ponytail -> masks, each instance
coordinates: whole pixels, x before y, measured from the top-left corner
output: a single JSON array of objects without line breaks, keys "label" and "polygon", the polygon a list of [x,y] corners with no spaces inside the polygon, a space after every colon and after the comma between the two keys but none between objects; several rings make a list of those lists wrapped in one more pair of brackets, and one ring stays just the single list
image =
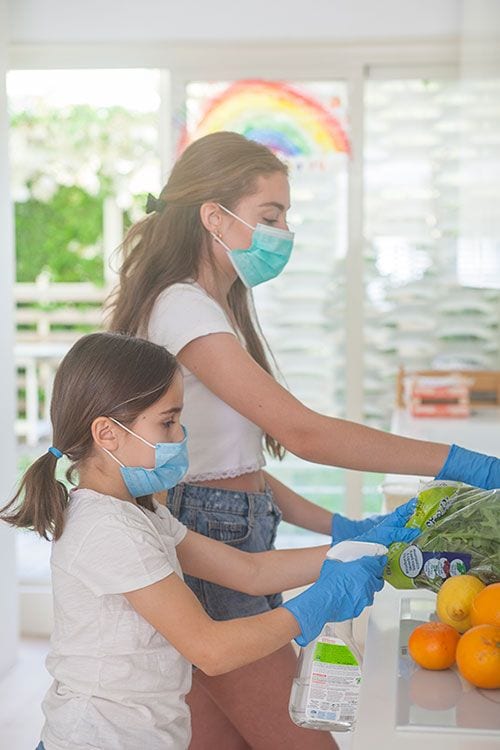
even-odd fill
[{"label": "ponytail", "polygon": [[[280,173],[286,176],[288,172],[286,165],[265,146],[234,132],[221,131],[206,135],[191,143],[176,162],[167,183],[161,191],[159,202],[148,204],[155,210],[130,228],[121,246],[124,258],[120,273],[119,284],[105,303],[109,329],[130,335],[146,337],[150,316],[156,300],[162,292],[176,283],[198,278],[202,260],[206,255],[215,270],[209,234],[201,222],[200,207],[206,202],[216,202],[234,210],[239,201],[256,190],[258,178]],[[232,286],[227,298],[250,355],[268,373],[274,377],[273,358],[259,325],[253,306],[252,295],[238,278]],[[283,458],[285,450],[273,436],[267,434],[265,440],[268,451],[276,458]]]},{"label": "ponytail", "polygon": [[[54,445],[31,465],[22,478],[18,491],[6,506],[0,509],[0,519],[14,526],[31,529],[44,538],[56,540],[62,535],[66,510],[70,501],[67,487],[55,477],[57,460],[64,454],[71,463],[65,475],[68,483],[73,484],[73,472],[77,473],[93,453],[92,423],[99,416],[110,416],[125,425],[132,424],[142,412],[156,402],[169,387],[178,370],[178,362],[164,347],[139,338],[109,333],[93,333],[79,339],[65,356],[59,366],[54,381],[50,410]],[[154,511],[151,495],[136,500],[144,507]]]},{"label": "ponytail", "polygon": [[34,530],[43,538],[56,540],[62,535],[64,520],[64,514],[68,501],[68,493],[64,484],[55,478],[57,459],[52,453],[47,452],[35,461],[26,471],[16,494],[9,503],[0,510],[0,519],[16,527]]}]

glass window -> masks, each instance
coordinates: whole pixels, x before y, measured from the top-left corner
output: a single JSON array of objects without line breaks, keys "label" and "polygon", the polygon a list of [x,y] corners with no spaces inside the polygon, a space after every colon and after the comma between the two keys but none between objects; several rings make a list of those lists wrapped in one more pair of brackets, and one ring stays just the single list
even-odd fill
[{"label": "glass window", "polygon": [[466,287],[500,289],[500,215],[498,209],[500,201],[500,76],[481,78],[476,72],[475,76],[465,77],[461,85],[462,107],[461,125],[462,155],[459,173],[460,199],[459,224],[459,236],[457,250],[457,266],[458,282]]},{"label": "glass window", "polygon": [[[110,256],[121,241],[124,226],[142,215],[147,191],[155,192],[160,186],[159,127],[159,70],[22,70],[8,73],[8,96],[11,130],[10,155],[12,170],[12,193],[15,204],[16,260],[16,354],[18,398],[16,429],[19,440],[19,472],[46,448],[50,434],[49,409],[51,385],[59,360],[78,336],[101,326],[101,308],[107,285],[115,279]],[[31,533],[18,532],[18,568],[21,584],[49,583],[48,559],[50,546]],[[64,482],[63,461],[58,466],[59,478]]]},{"label": "glass window", "polygon": [[[491,280],[500,263],[498,231],[482,241],[482,253],[478,253],[478,242],[470,239],[464,219],[477,217],[480,201],[491,194],[493,179],[480,184],[487,160],[498,178],[498,144],[481,133],[480,118],[473,105],[479,101],[457,80],[375,80],[366,81],[365,116],[365,289],[365,422],[388,429],[395,400],[395,375],[400,364],[407,369],[461,368],[474,367],[479,369],[498,368],[500,364],[500,342],[498,331],[499,292],[479,281],[486,274]],[[376,489],[381,476],[367,475],[365,479],[365,510],[375,510],[380,497]],[[483,95],[482,106],[492,106]]]},{"label": "glass window", "polygon": [[22,70],[8,73],[8,95],[11,129],[12,192],[15,204],[16,220],[17,282],[32,282],[44,271],[56,282],[91,282],[101,286],[109,275],[108,263],[113,241],[120,242],[122,227],[142,214],[145,194],[160,187],[159,132],[159,70]]}]

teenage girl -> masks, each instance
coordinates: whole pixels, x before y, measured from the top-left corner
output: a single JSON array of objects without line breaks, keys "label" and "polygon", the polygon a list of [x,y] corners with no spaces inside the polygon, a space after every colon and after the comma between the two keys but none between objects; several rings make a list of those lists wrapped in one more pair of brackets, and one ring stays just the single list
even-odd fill
[{"label": "teenage girl", "polygon": [[[203,137],[189,146],[177,161],[159,199],[149,198],[149,215],[132,227],[125,240],[119,287],[111,301],[111,329],[148,338],[172,351],[181,362],[186,392],[184,420],[189,432],[189,470],[184,482],[168,493],[168,508],[189,528],[249,552],[271,549],[280,518],[305,529],[332,535],[334,541],[357,534],[373,521],[350,520],[307,501],[266,472],[263,444],[274,457],[281,457],[285,449],[309,461],[357,470],[424,475],[459,480],[487,488],[500,485],[500,460],[451,446],[409,439],[379,431],[345,420],[323,416],[306,407],[274,378],[252,301],[251,288],[279,274],[290,257],[293,241],[285,220],[290,203],[287,167],[265,147],[234,133],[221,132]],[[289,721],[287,703],[297,658],[290,644],[264,659],[229,674],[210,676],[201,670],[195,672],[190,701],[193,721],[192,750],[207,748],[303,748],[304,734]],[[186,580],[210,616],[218,620],[268,612],[281,604],[280,594],[267,597],[244,594],[187,576]],[[319,733],[306,745],[312,749],[326,746]],[[275,674],[283,676],[276,685]]]},{"label": "teenage girl", "polygon": [[[181,480],[187,468],[186,432],[179,421],[183,404],[183,380],[176,360],[165,348],[137,338],[101,333],[83,337],[63,359],[55,379],[51,408],[54,445],[27,470],[16,497],[2,510],[2,518],[15,526],[32,528],[45,537],[54,538],[51,559],[55,620],[47,666],[54,679],[42,705],[46,718],[40,748],[56,750],[186,750],[190,739],[189,711],[184,699],[191,686],[191,661],[207,675],[223,674],[278,650],[294,638],[303,645],[317,636],[326,620],[352,618],[373,601],[374,593],[382,588],[386,556],[365,557],[353,562],[323,561],[328,547],[249,554],[188,530],[151,496],[169,488]],[[190,574],[256,597],[319,580],[281,608],[251,617],[217,622],[208,616],[182,578],[181,568]],[[385,544],[414,538],[415,530],[402,528],[412,510],[411,502],[360,538]],[[76,473],[79,485],[68,495],[65,486],[55,479],[56,462],[64,454],[70,459],[69,480]],[[305,744],[314,731],[302,732]],[[284,676],[276,674],[273,681],[280,683]]]}]

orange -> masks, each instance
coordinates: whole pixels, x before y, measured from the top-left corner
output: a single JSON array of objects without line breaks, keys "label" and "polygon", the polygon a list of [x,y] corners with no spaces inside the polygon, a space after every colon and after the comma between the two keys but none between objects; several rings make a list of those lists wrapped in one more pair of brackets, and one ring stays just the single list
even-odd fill
[{"label": "orange", "polygon": [[495,625],[500,626],[500,582],[489,585],[477,594],[472,602],[470,613],[470,617],[472,626],[483,624]]},{"label": "orange", "polygon": [[437,670],[447,669],[454,663],[456,650],[460,637],[456,629],[447,624],[439,622],[428,622],[417,626],[412,632],[409,638],[408,645],[409,653],[415,662],[426,669]]},{"label": "orange", "polygon": [[481,688],[500,688],[500,626],[483,624],[471,628],[462,636],[458,645],[456,654],[457,666],[462,676],[472,684]]}]

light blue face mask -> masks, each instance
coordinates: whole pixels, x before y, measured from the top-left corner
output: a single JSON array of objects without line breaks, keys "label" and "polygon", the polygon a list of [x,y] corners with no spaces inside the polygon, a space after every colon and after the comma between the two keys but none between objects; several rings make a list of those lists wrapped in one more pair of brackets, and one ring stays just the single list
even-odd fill
[{"label": "light blue face mask", "polygon": [[181,442],[152,444],[114,419],[110,418],[122,428],[155,450],[155,467],[150,469],[142,467],[130,467],[123,464],[108,450],[104,449],[120,466],[120,471],[125,484],[131,496],[135,498],[170,489],[180,482],[186,473],[189,465],[187,447],[187,430],[183,427],[184,438]]},{"label": "light blue face mask", "polygon": [[216,204],[223,210],[254,231],[249,248],[232,250],[218,237],[214,234],[211,235],[225,248],[234,267],[246,287],[254,287],[279,275],[289,261],[293,246],[294,233],[289,231],[261,224],[254,227],[220,204]]}]

